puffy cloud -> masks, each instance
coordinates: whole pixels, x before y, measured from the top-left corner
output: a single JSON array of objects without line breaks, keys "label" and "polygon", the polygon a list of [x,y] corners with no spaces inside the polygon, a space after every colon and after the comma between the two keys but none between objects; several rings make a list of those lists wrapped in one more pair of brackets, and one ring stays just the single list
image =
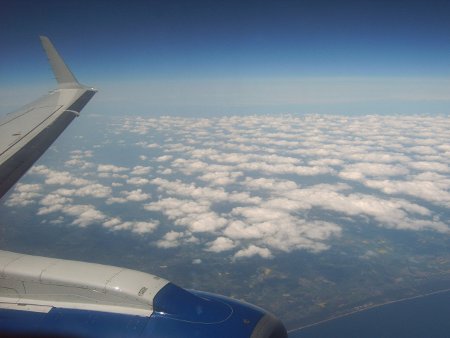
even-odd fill
[{"label": "puffy cloud", "polygon": [[140,175],[144,175],[148,174],[151,170],[151,168],[147,166],[135,166],[131,172],[129,173],[132,175],[138,176]]},{"label": "puffy cloud", "polygon": [[95,183],[74,189],[62,188],[55,190],[54,193],[59,195],[72,197],[76,196],[83,197],[106,198],[112,194],[111,188],[97,183]]},{"label": "puffy cloud", "polygon": [[77,158],[72,158],[72,159],[65,162],[65,166],[69,166],[76,167],[82,170],[88,169],[94,167],[94,164],[91,162]]},{"label": "puffy cloud", "polygon": [[358,152],[354,153],[346,151],[347,149],[344,148],[336,153],[340,153],[345,158],[357,162],[359,161],[363,162],[382,163],[401,163],[408,162],[412,159],[400,153],[396,153],[386,152],[387,153],[379,152],[372,152],[368,153],[362,152]]},{"label": "puffy cloud", "polygon": [[159,211],[163,213],[171,220],[173,220],[175,225],[185,227],[192,232],[213,232],[225,226],[227,222],[227,220],[216,213],[210,210],[210,203],[203,201],[184,200],[173,198],[167,198],[149,204],[145,206],[145,209],[152,211]]},{"label": "puffy cloud", "polygon": [[106,219],[106,217],[101,211],[97,210],[94,206],[90,205],[71,205],[67,206],[64,206],[61,211],[66,214],[74,217],[75,218],[72,224],[77,225],[81,227],[85,227],[92,224],[100,223]]},{"label": "puffy cloud", "polygon": [[100,172],[114,173],[118,173],[123,172],[128,170],[127,168],[111,164],[99,164],[97,167],[97,171]]},{"label": "puffy cloud", "polygon": [[174,157],[170,155],[164,155],[162,156],[161,156],[157,158],[156,159],[157,162],[163,162],[171,160]]},{"label": "puffy cloud", "polygon": [[207,247],[205,250],[207,251],[214,252],[218,253],[219,252],[227,251],[233,249],[236,245],[233,240],[222,236],[217,238],[214,241],[207,243]]},{"label": "puffy cloud", "polygon": [[41,207],[38,211],[38,215],[44,215],[60,211],[62,211],[64,208],[66,206],[73,202],[73,199],[66,197],[56,193],[46,195],[42,200],[41,198],[40,204],[44,207]]},{"label": "puffy cloud", "polygon": [[129,179],[127,179],[126,183],[128,184],[140,186],[149,184],[150,182],[150,180],[145,178],[139,177],[133,177]]},{"label": "puffy cloud", "polygon": [[44,198],[41,199],[40,204],[46,206],[51,206],[61,204],[61,205],[65,205],[70,203],[74,200],[71,198],[66,197],[57,193],[47,194]]},{"label": "puffy cloud", "polygon": [[243,173],[241,172],[233,172],[219,171],[215,171],[213,172],[208,172],[201,176],[198,176],[200,180],[209,182],[211,185],[215,185],[222,186],[231,184],[236,182],[237,178],[243,175]]},{"label": "puffy cloud", "polygon": [[73,194],[77,196],[84,197],[89,196],[97,198],[104,198],[110,196],[112,192],[111,188],[97,183],[93,184],[91,184],[78,189],[74,190]]},{"label": "puffy cloud", "polygon": [[114,231],[123,230],[130,230],[135,233],[140,234],[152,233],[158,226],[159,222],[155,221],[151,222],[137,221],[122,221],[119,217],[115,217],[103,222],[103,226],[110,229]]},{"label": "puffy cloud", "polygon": [[176,247],[180,245],[180,241],[184,236],[185,235],[181,232],[170,231],[164,235],[162,239],[157,241],[156,245],[161,248],[169,248]]},{"label": "puffy cloud", "polygon": [[224,231],[224,234],[229,237],[235,239],[259,239],[263,237],[262,233],[258,226],[252,226],[240,220],[235,220],[230,223]]},{"label": "puffy cloud", "polygon": [[71,156],[69,157],[78,159],[85,158],[92,158],[94,153],[92,150],[74,150],[70,152]]},{"label": "puffy cloud", "polygon": [[151,183],[157,185],[161,191],[165,191],[168,195],[174,195],[184,197],[188,197],[192,199],[197,199],[209,201],[222,202],[260,203],[260,198],[252,196],[245,192],[234,192],[228,193],[224,188],[208,187],[200,187],[192,183],[188,184],[178,180],[172,181],[160,178],[156,178],[151,181]]},{"label": "puffy cloud", "polygon": [[236,217],[242,219],[230,223],[228,227],[224,230],[224,234],[233,239],[239,239],[254,240],[258,243],[264,243],[265,245],[281,251],[290,251],[296,249],[302,249],[314,252],[318,252],[328,249],[327,245],[323,243],[333,237],[339,236],[341,232],[341,228],[337,225],[321,221],[308,222],[293,216],[289,211],[281,209],[270,209],[262,206],[260,207],[237,207],[232,210],[232,214]]},{"label": "puffy cloud", "polygon": [[437,151],[433,148],[429,146],[425,146],[424,145],[420,146],[416,146],[408,148],[408,151],[419,154],[424,155],[432,155],[437,153]]},{"label": "puffy cloud", "polygon": [[165,175],[169,175],[173,173],[173,170],[169,168],[166,169],[157,171],[159,172],[158,173],[158,174]]},{"label": "puffy cloud", "polygon": [[13,192],[8,198],[5,203],[8,207],[19,206],[26,206],[35,203],[37,198],[41,196],[40,192],[42,188],[40,184],[28,184],[18,183],[15,187]]},{"label": "puffy cloud", "polygon": [[97,177],[102,178],[110,178],[123,179],[125,180],[129,178],[129,176],[125,174],[121,174],[109,172],[99,172],[97,175]]},{"label": "puffy cloud", "polygon": [[72,225],[77,225],[81,227],[85,227],[89,225],[103,222],[107,218],[105,214],[92,205],[80,204],[73,204],[73,199],[57,193],[52,193],[44,197],[40,202],[42,206],[37,213],[39,215],[46,215],[52,213],[60,212],[73,217]]},{"label": "puffy cloud", "polygon": [[66,185],[79,186],[83,186],[87,185],[91,183],[90,181],[82,178],[74,177],[70,172],[64,171],[60,171],[52,170],[43,165],[39,165],[31,168],[31,173],[41,175],[46,177],[45,182],[46,184],[55,185]]},{"label": "puffy cloud", "polygon": [[247,177],[244,183],[245,187],[253,189],[263,189],[275,191],[279,192],[281,191],[292,190],[298,188],[297,182],[286,180],[280,180],[265,178],[259,178],[255,179],[253,178]]},{"label": "puffy cloud", "polygon": [[93,163],[87,160],[93,157],[93,151],[89,150],[84,151],[80,150],[75,150],[70,152],[70,157],[71,159],[65,162],[65,166],[69,166],[76,167],[79,169],[84,170],[89,169],[94,167]]},{"label": "puffy cloud", "polygon": [[35,193],[41,191],[42,188],[41,185],[37,184],[28,184],[18,183],[15,187],[15,191],[21,193]]},{"label": "puffy cloud", "polygon": [[57,218],[50,221],[48,222],[51,224],[63,224],[64,222],[64,217],[61,217],[61,216]]},{"label": "puffy cloud", "polygon": [[401,165],[396,165],[380,163],[360,162],[362,163],[356,163],[343,166],[343,170],[339,174],[342,178],[347,179],[361,180],[366,176],[384,177],[393,176],[403,176],[409,173],[408,169]]},{"label": "puffy cloud", "polygon": [[450,169],[448,165],[444,163],[436,162],[415,161],[410,163],[409,162],[409,166],[414,169],[421,171],[429,171],[434,172],[432,171],[443,173],[449,173]]},{"label": "puffy cloud", "polygon": [[266,248],[262,248],[254,245],[250,245],[250,246],[244,249],[242,249],[235,253],[234,257],[235,259],[246,258],[255,256],[259,256],[263,258],[273,258],[272,254],[270,250]]},{"label": "puffy cloud", "polygon": [[237,165],[237,169],[245,171],[259,171],[268,174],[295,174],[301,176],[307,176],[322,175],[331,173],[334,171],[330,168],[325,166],[305,166],[295,165],[287,163],[283,164],[271,164],[264,162],[248,162]]},{"label": "puffy cloud", "polygon": [[112,204],[116,203],[121,204],[126,203],[128,200],[126,198],[122,197],[111,197],[106,200],[106,204]]},{"label": "puffy cloud", "polygon": [[408,180],[365,180],[364,184],[369,187],[374,189],[378,189],[387,194],[392,195],[398,194],[396,195],[404,194],[418,198],[433,203],[450,207],[450,179],[440,175],[435,175],[428,173],[424,173],[424,174],[413,176]]},{"label": "puffy cloud", "polygon": [[186,226],[190,231],[195,232],[213,232],[223,227],[227,224],[227,219],[219,216],[214,212],[206,212],[208,213],[194,214],[189,214],[184,217],[176,219],[174,223],[177,225]]},{"label": "puffy cloud", "polygon": [[139,222],[132,222],[132,231],[136,233],[141,234],[146,233],[153,232],[159,224],[160,223],[156,221],[152,222],[145,221],[147,222],[141,221],[137,221]]},{"label": "puffy cloud", "polygon": [[[392,228],[417,230],[422,229],[433,229],[437,231],[450,230],[439,221],[414,223],[410,215],[417,216],[431,216],[431,211],[425,207],[402,199],[387,199],[359,193],[347,193],[336,191],[333,186],[319,185],[310,188],[293,190],[284,194],[285,197],[291,200],[299,202],[298,209],[310,209],[313,207],[318,207],[352,216],[367,216],[372,217],[378,221],[380,226]],[[422,227],[418,226],[422,223]]]},{"label": "puffy cloud", "polygon": [[137,190],[129,191],[123,191],[122,194],[125,195],[125,199],[128,201],[132,201],[139,202],[144,201],[150,198],[151,196],[152,195],[143,192],[142,189],[135,189]]}]

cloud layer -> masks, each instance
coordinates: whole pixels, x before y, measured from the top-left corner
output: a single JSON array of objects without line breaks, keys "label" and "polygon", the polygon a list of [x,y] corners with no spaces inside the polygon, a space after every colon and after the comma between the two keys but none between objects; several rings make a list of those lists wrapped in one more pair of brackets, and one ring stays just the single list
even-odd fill
[{"label": "cloud layer", "polygon": [[[36,207],[37,215],[55,217],[54,223],[61,223],[61,216],[68,223],[81,227],[97,224],[114,231],[131,231],[138,235],[150,234],[151,242],[158,247],[167,249],[183,245],[197,245],[198,249],[215,254],[225,254],[234,259],[254,257],[273,258],[277,253],[304,250],[315,253],[325,251],[356,224],[408,231],[434,231],[449,235],[449,214],[441,211],[450,208],[450,118],[445,116],[361,116],[357,117],[313,115],[303,116],[237,116],[197,119],[172,117],[149,118],[129,117],[114,123],[109,132],[114,134],[118,146],[135,155],[132,164],[119,161],[94,163],[102,148],[72,151],[63,168],[52,168],[47,165],[35,166],[31,173],[37,182],[18,185],[6,203],[9,207],[22,206]],[[138,209],[137,218],[115,210]]]}]

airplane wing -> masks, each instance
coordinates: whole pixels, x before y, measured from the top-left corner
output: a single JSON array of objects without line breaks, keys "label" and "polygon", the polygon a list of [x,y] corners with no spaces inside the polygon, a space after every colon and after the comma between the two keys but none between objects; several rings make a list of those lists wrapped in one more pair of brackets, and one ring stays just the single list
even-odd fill
[{"label": "airplane wing", "polygon": [[0,121],[0,198],[8,191],[45,151],[79,113],[96,92],[95,88],[90,88],[80,84],[64,62],[48,38],[42,35],[40,39],[58,83],[58,87],[47,95],[40,98],[17,111],[6,115]]}]

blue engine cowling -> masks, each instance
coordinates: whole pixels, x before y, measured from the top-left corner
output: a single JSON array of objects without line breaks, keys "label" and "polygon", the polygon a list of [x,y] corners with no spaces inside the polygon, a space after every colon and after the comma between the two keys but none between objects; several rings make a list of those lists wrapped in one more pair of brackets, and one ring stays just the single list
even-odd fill
[{"label": "blue engine cowling", "polygon": [[6,338],[29,337],[35,338],[42,337],[57,338],[61,337],[76,338],[164,338],[287,338],[286,330],[281,322],[270,314],[255,306],[222,296],[198,291],[188,291],[170,283],[161,289],[155,297],[153,303],[153,314],[149,317],[144,317],[121,314],[82,310],[54,308],[46,313],[0,309],[0,336]]}]

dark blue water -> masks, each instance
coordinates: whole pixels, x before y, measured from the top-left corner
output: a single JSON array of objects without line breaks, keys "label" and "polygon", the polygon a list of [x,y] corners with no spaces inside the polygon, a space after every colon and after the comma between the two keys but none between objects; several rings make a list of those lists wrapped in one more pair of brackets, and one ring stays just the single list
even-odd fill
[{"label": "dark blue water", "polygon": [[450,337],[450,291],[446,292],[385,305],[326,322],[321,324],[293,332],[289,333],[289,338],[348,337],[356,337],[360,338],[367,337],[379,338],[384,337],[407,338],[417,337],[418,338],[431,338],[438,337],[446,338]]}]

